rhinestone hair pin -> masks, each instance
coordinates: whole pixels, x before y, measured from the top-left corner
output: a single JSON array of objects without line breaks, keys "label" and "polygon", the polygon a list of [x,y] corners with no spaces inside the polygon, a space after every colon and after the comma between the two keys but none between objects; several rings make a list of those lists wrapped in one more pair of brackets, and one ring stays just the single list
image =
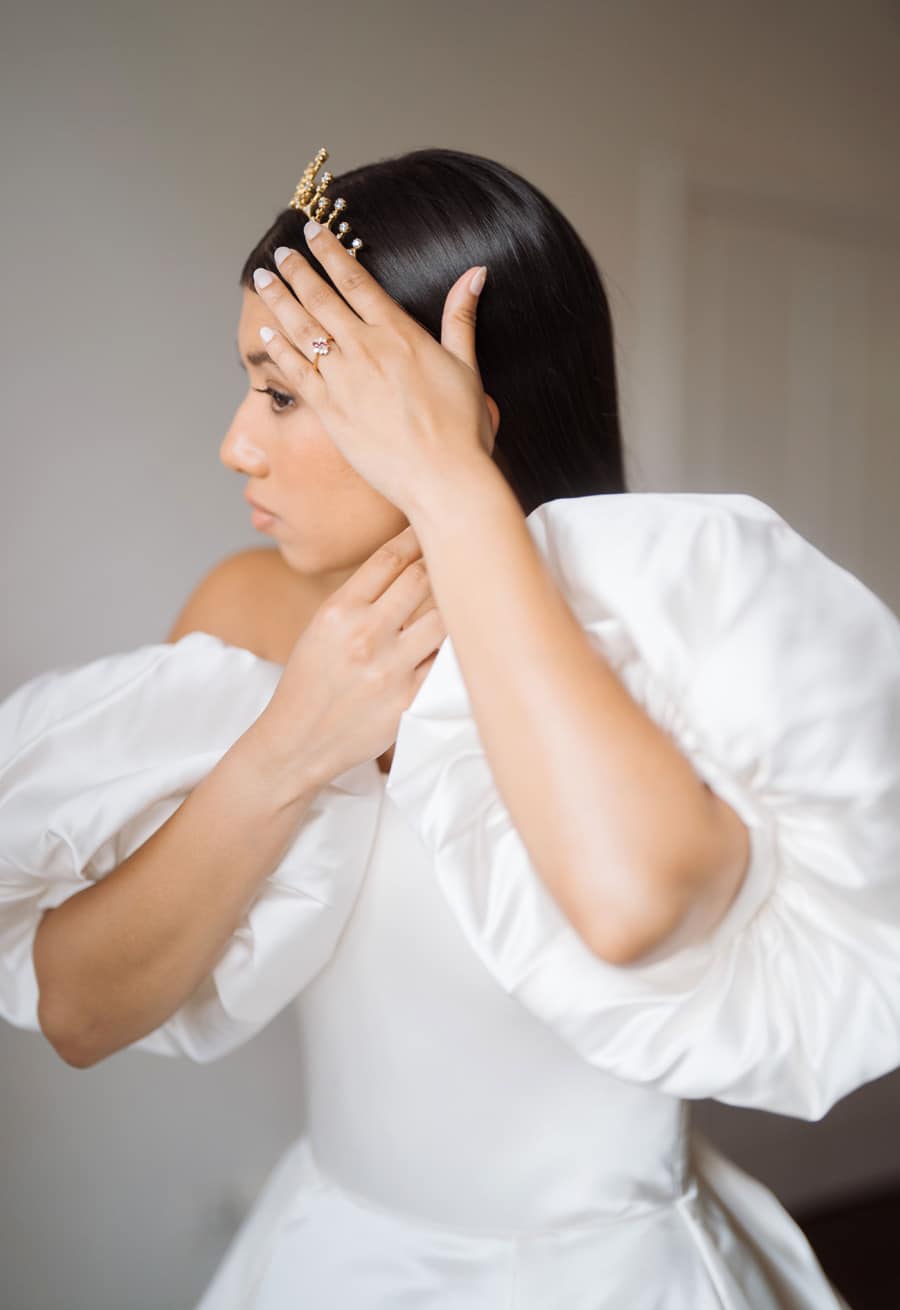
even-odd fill
[{"label": "rhinestone hair pin", "polygon": [[[329,156],[325,147],[319,149],[313,160],[305,168],[288,207],[302,211],[308,217],[333,230],[339,241],[350,229],[350,224],[342,220],[336,228],[332,228],[333,220],[342,214],[348,202],[342,198],[335,199],[330,212],[324,216],[331,202],[325,193],[333,178],[333,174],[326,170],[317,181],[316,175]],[[355,259],[363,243],[361,238],[355,237],[346,248]]]}]

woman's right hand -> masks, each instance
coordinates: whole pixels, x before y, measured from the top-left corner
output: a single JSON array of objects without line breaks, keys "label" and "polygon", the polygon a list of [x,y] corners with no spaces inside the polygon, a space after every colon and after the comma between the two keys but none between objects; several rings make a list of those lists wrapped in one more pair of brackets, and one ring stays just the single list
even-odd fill
[{"label": "woman's right hand", "polygon": [[433,598],[418,539],[410,525],[379,548],[318,608],[295,644],[271,700],[254,727],[264,731],[273,756],[296,775],[299,788],[320,787],[356,764],[378,758],[395,742],[401,714],[408,708],[432,665],[446,632]]}]

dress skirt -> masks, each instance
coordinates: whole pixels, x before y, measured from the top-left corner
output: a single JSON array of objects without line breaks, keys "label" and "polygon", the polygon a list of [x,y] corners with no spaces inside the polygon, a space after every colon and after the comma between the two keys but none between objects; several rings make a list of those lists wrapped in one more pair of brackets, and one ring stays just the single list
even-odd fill
[{"label": "dress skirt", "polygon": [[806,1238],[776,1197],[695,1131],[692,1141],[692,1177],[677,1200],[593,1224],[567,1225],[526,1232],[489,1233],[445,1227],[379,1206],[337,1184],[317,1164],[308,1135],[299,1137],[276,1164],[194,1310],[438,1310],[851,1310],[825,1276]]}]

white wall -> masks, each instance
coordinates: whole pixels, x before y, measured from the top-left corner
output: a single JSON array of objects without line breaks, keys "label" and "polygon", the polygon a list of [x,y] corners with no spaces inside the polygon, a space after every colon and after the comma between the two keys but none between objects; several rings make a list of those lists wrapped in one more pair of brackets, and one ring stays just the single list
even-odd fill
[{"label": "white wall", "polygon": [[[253,242],[290,195],[302,167],[324,141],[334,172],[400,150],[444,144],[493,156],[524,173],[561,205],[596,254],[612,299],[633,488],[729,489],[759,495],[900,609],[897,569],[900,180],[895,151],[900,120],[900,24],[890,0],[853,3],[501,3],[355,3],[326,7],[271,0],[264,6],[33,2],[4,16],[0,73],[4,239],[2,581],[8,623],[0,695],[42,670],[162,639],[189,589],[211,563],[254,537],[235,480],[218,464],[217,445],[243,384],[234,361],[239,269]],[[0,1032],[0,1258],[9,1310],[175,1310],[195,1300],[267,1170],[302,1125],[292,1018],[284,1014],[250,1045],[215,1065],[200,1067],[129,1052],[86,1072],[65,1067],[39,1037],[6,1028]],[[900,1176],[896,1074],[847,1097],[820,1125],[702,1105],[698,1118],[729,1151],[795,1206]]]}]

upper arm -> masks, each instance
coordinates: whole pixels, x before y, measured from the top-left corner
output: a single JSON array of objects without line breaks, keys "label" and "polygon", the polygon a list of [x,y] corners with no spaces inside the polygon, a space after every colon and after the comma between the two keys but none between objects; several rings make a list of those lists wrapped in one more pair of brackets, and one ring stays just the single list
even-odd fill
[{"label": "upper arm", "polygon": [[229,644],[252,649],[256,641],[258,621],[258,605],[254,604],[263,572],[268,568],[268,551],[258,548],[249,548],[232,554],[212,567],[191,592],[165,640],[173,644],[192,631],[202,631],[217,637]]}]

